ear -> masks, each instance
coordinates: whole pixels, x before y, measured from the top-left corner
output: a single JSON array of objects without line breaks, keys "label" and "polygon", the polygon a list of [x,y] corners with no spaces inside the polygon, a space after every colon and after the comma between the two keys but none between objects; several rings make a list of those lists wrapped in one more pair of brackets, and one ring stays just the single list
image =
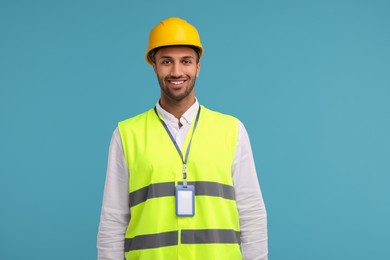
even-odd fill
[{"label": "ear", "polygon": [[197,72],[196,77],[200,76],[199,75],[201,66],[200,61],[197,63]]}]

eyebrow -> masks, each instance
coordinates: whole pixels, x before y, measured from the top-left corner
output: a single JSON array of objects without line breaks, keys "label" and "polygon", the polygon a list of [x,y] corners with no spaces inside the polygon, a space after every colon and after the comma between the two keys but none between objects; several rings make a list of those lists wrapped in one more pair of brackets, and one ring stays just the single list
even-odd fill
[{"label": "eyebrow", "polygon": [[[195,57],[191,56],[182,56],[184,57],[180,57],[180,59],[195,59]],[[170,59],[174,58],[171,56],[162,56],[158,59],[166,59],[166,58]]]}]

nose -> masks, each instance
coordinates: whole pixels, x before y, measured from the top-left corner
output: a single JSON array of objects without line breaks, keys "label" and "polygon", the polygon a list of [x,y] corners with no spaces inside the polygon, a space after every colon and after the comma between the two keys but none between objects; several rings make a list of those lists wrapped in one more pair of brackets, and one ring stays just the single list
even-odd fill
[{"label": "nose", "polygon": [[174,63],[173,63],[171,71],[171,73],[170,73],[172,77],[178,77],[182,76],[181,68],[180,63],[176,62]]}]

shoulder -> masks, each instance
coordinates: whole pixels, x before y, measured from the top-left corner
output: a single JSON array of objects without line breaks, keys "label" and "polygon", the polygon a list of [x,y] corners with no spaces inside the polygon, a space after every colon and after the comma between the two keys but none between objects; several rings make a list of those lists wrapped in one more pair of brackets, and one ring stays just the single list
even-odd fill
[{"label": "shoulder", "polygon": [[241,123],[240,122],[237,118],[231,115],[226,114],[212,110],[203,106],[201,106],[201,113],[203,113],[209,118],[218,122],[229,122],[237,124]]},{"label": "shoulder", "polygon": [[154,109],[149,109],[149,110],[135,116],[130,118],[128,118],[119,122],[118,125],[119,128],[125,127],[138,124],[144,122],[153,112],[154,114]]}]

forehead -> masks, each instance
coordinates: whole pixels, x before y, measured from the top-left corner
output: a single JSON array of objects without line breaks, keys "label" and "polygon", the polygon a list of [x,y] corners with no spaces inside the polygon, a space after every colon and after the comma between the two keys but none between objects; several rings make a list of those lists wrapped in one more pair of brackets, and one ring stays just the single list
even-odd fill
[{"label": "forehead", "polygon": [[184,46],[166,46],[168,47],[163,47],[158,50],[155,55],[156,58],[163,57],[170,57],[175,58],[175,57],[179,58],[184,57],[191,57],[196,58],[196,54],[197,55],[194,49],[190,47]]}]

